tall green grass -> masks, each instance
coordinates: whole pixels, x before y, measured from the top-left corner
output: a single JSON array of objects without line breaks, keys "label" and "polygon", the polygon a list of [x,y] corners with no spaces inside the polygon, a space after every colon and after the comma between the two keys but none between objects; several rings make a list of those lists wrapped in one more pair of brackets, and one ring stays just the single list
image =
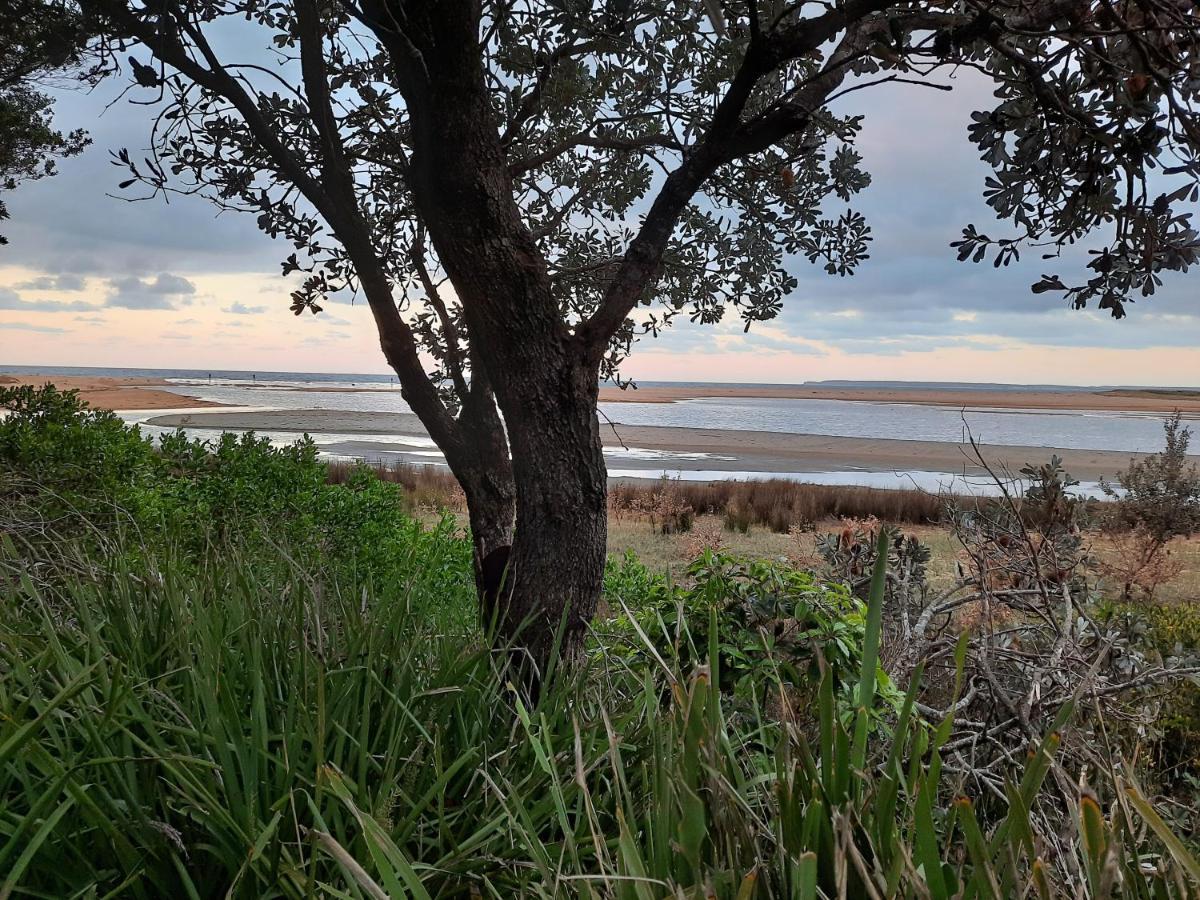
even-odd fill
[{"label": "tall green grass", "polygon": [[[503,663],[469,623],[470,591],[447,594],[445,574],[416,565],[384,592],[299,566],[283,545],[245,558],[234,544],[181,561],[168,543],[153,552],[66,551],[51,567],[37,566],[5,539],[0,568],[0,897],[615,897],[979,897],[1052,896],[1072,873],[1089,896],[1182,897],[1196,889],[1196,864],[1131,784],[1122,784],[1102,809],[1087,792],[1068,802],[1062,843],[1048,847],[1030,822],[1033,798],[1051,787],[1059,721],[1033,751],[1004,816],[983,816],[966,796],[946,804],[956,787],[938,752],[950,728],[916,717],[911,692],[882,741],[873,723],[882,572],[868,608],[863,663],[851,720],[839,717],[831,678],[820,680],[811,728],[786,715],[787,689],[765,688],[734,709],[721,689],[715,621],[700,630],[714,645],[689,652],[709,665],[684,667],[671,655],[628,652],[640,635],[612,628],[594,638],[587,661],[548,685],[532,706],[509,684]],[[693,640],[686,614],[677,621],[678,644]]]}]

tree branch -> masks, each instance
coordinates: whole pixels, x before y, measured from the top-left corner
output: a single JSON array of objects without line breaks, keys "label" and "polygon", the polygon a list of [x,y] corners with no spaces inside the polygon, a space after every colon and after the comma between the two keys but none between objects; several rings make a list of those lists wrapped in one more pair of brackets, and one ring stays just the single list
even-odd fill
[{"label": "tree branch", "polygon": [[[680,166],[670,173],[628,249],[596,312],[577,329],[577,338],[592,359],[601,359],[612,336],[640,299],[657,270],[679,217],[699,187],[724,163],[764,149],[806,125],[815,106],[812,101],[782,105],[745,128],[741,124],[741,116],[758,81],[787,62],[815,50],[842,31],[891,5],[885,0],[851,0],[843,6],[751,42],[725,96],[721,100],[705,133]],[[819,94],[822,100],[845,75],[836,52],[826,70],[833,83],[812,86],[809,95]]]},{"label": "tree branch", "polygon": [[279,138],[242,84],[227,71],[201,32],[175,4],[168,11],[203,56],[208,68],[195,61],[177,37],[133,14],[125,4],[93,0],[82,0],[82,6],[110,17],[151,50],[155,56],[207,90],[232,104],[272,164],[307,198],[330,225],[355,264],[359,279],[376,323],[384,355],[399,377],[403,394],[435,440],[451,449],[461,445],[454,421],[442,403],[422,366],[412,331],[398,314],[384,270],[374,251],[369,231],[359,212],[333,120],[323,62],[320,23],[311,0],[302,0],[297,6],[304,83],[315,124],[324,144],[322,160],[324,183],[315,179],[309,170]]},{"label": "tree branch", "polygon": [[532,170],[575,148],[584,147],[630,152],[652,148],[683,150],[682,145],[674,138],[664,135],[649,135],[625,138],[614,136],[595,136],[590,134],[593,124],[587,130],[577,133],[554,144],[545,150],[532,156],[516,161],[510,165],[510,173],[516,175]]}]

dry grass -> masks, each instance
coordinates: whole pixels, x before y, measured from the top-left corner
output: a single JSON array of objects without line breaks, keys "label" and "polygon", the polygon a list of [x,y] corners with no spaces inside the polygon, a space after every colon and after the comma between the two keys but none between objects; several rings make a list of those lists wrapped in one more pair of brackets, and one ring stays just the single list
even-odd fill
[{"label": "dry grass", "polygon": [[[721,517],[710,515],[697,517],[694,532],[707,535],[719,530],[721,549],[738,554],[753,557],[803,562],[816,559],[815,544],[817,535],[842,529],[842,523],[834,518],[816,522],[813,530],[790,534],[779,534],[757,525],[744,532],[724,528]],[[652,569],[680,574],[693,558],[698,543],[694,534],[663,535],[646,519],[639,520],[627,518],[618,521],[610,520],[608,548],[610,556],[619,556],[631,549]],[[1179,570],[1178,576],[1158,589],[1154,597],[1161,602],[1200,602],[1200,540],[1199,536],[1185,541],[1177,541],[1171,547],[1172,558]],[[960,549],[949,528],[939,525],[905,526],[905,531],[916,536],[932,550],[932,558],[928,567],[930,583],[935,589],[948,586],[953,582]],[[1110,537],[1095,533],[1090,540],[1093,552],[1102,563],[1117,552]],[[1120,596],[1121,584],[1104,584],[1113,599]]]},{"label": "dry grass", "polygon": [[[456,478],[447,468],[431,465],[420,466],[402,462],[383,463],[368,464],[381,480],[402,485],[416,510],[429,512],[447,509],[457,513],[465,513],[466,507],[464,494]],[[335,484],[345,483],[362,463],[337,460],[327,463],[327,477],[329,482]]]},{"label": "dry grass", "polygon": [[828,519],[876,517],[885,521],[907,524],[924,524],[944,521],[949,498],[921,491],[807,484],[784,479],[711,482],[686,482],[669,478],[651,482],[623,481],[610,486],[609,505],[612,519],[649,514],[665,506],[674,510],[684,505],[697,515],[721,515],[729,529],[744,532],[754,526],[761,526],[784,536],[794,528]]},{"label": "dry grass", "polygon": [[[841,528],[840,518],[875,519],[901,525],[929,546],[933,555],[929,567],[930,582],[935,588],[952,582],[960,548],[943,521],[947,498],[916,491],[812,485],[775,479],[765,481],[696,483],[667,480],[644,483],[624,482],[611,485],[608,554],[618,557],[630,548],[652,569],[679,573],[707,545],[747,556],[804,562],[815,559],[815,535]],[[405,486],[419,514],[448,509],[465,517],[465,503],[461,489],[449,471],[440,467],[397,463],[373,466],[382,479]],[[1170,550],[1172,565],[1180,574],[1159,588],[1155,596],[1161,602],[1200,601],[1200,537],[1172,543]],[[1110,536],[1095,533],[1090,544],[1101,563],[1115,559],[1119,551]],[[663,534],[664,520],[677,521],[684,506],[694,514],[689,530]],[[350,476],[354,463],[330,462],[329,479],[340,484]],[[1121,585],[1111,585],[1114,596],[1119,596]]]}]

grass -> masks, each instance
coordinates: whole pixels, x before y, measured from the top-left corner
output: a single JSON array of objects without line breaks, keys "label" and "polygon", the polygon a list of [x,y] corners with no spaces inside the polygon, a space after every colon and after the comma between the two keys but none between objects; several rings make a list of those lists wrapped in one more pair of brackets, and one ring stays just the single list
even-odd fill
[{"label": "grass", "polygon": [[[943,521],[949,499],[919,491],[814,485],[778,480],[702,483],[663,481],[613,483],[610,489],[609,556],[620,557],[629,549],[657,570],[681,572],[704,544],[703,533],[719,540],[721,546],[740,554],[765,558],[813,559],[815,534],[841,529],[840,519],[875,519],[901,525],[933,550],[929,573],[934,587],[947,585],[953,579],[959,547]],[[393,463],[375,468],[382,480],[404,486],[416,512],[430,522],[446,508],[465,520],[465,501],[455,479],[440,467]],[[1162,602],[1190,602],[1200,598],[1200,536],[1174,542],[1170,552],[1181,568],[1179,575],[1158,589],[1155,596]],[[663,533],[662,522],[680,509],[690,510],[688,531]],[[333,483],[344,483],[354,468],[350,463],[330,463],[328,476]],[[1090,539],[1095,552],[1101,559],[1114,553],[1112,542],[1097,531]],[[1104,504],[1093,503],[1094,513]]]},{"label": "grass", "polygon": [[[742,700],[721,693],[714,645],[691,647],[708,665],[684,668],[670,649],[692,641],[686,617],[654,653],[628,628],[597,634],[581,667],[555,680],[533,706],[514,691],[482,637],[455,616],[430,616],[430,607],[473,602],[468,593],[446,596],[444,580],[412,571],[399,599],[381,601],[368,589],[346,591],[290,564],[285,547],[266,564],[226,545],[194,569],[171,556],[133,555],[118,541],[105,558],[70,549],[53,568],[33,568],[8,540],[4,543],[0,643],[0,897],[608,897],[632,900],[674,897],[988,896],[1051,895],[1054,873],[1029,840],[1029,810],[1052,766],[1058,721],[1031,758],[1007,812],[963,797],[944,807],[942,797],[959,789],[941,769],[938,746],[948,732],[915,718],[911,693],[881,739],[873,715],[882,569],[868,610],[860,679],[848,720],[837,715],[829,675],[817,687],[813,730],[798,730],[767,711],[782,673],[753,682]],[[1065,842],[1055,862],[1095,883],[1118,876],[1124,897],[1181,896],[1195,861],[1159,821],[1134,783],[1126,781],[1110,807],[1079,805],[1086,838]],[[1154,858],[1154,872],[1137,872],[1138,858]]]},{"label": "grass", "polygon": [[686,507],[698,515],[722,515],[729,527],[743,531],[755,524],[776,532],[786,534],[792,528],[831,518],[864,518],[872,516],[895,523],[920,524],[943,521],[950,498],[915,490],[807,484],[785,479],[701,482],[661,479],[657,481],[623,481],[610,486],[609,509],[618,514],[653,511],[657,506]]},{"label": "grass", "polygon": [[[446,509],[457,512],[465,512],[465,497],[455,477],[444,467],[429,465],[420,466],[402,462],[377,462],[370,467],[380,481],[399,485],[405,489],[413,507],[426,510]],[[363,463],[343,460],[333,460],[325,464],[329,483],[337,485],[349,483]]]},{"label": "grass", "polygon": [[[740,530],[756,524],[785,535],[792,526],[840,517],[859,518],[873,517],[909,525],[943,521],[949,499],[917,490],[807,484],[785,479],[712,482],[690,482],[668,479],[643,480],[623,479],[610,484],[610,509],[616,516],[648,514],[664,504],[688,508],[697,515],[723,515]],[[378,463],[371,467],[382,481],[403,485],[418,508],[464,510],[463,491],[446,468],[429,465],[421,466],[403,462]],[[336,461],[328,463],[330,483],[344,483],[355,469],[356,463]]]},{"label": "grass", "polygon": [[[931,581],[935,587],[947,585],[953,579],[959,547],[943,521],[948,499],[919,491],[811,485],[784,480],[702,483],[658,480],[644,483],[624,481],[610,486],[609,556],[620,557],[629,549],[658,571],[682,571],[705,543],[696,534],[719,535],[720,546],[742,555],[802,561],[815,558],[813,547],[816,534],[841,528],[840,518],[860,519],[873,518],[900,525],[931,548],[933,555],[930,565]],[[453,476],[445,468],[398,463],[372,467],[383,481],[404,486],[415,512],[431,523],[446,509],[465,521],[465,499]],[[1200,536],[1174,542],[1170,552],[1182,568],[1178,576],[1155,592],[1162,602],[1190,602],[1200,598]],[[691,509],[695,514],[693,528],[681,533],[662,533],[662,507]],[[345,484],[356,467],[349,462],[328,463],[330,483]],[[1112,542],[1098,532],[1090,538],[1095,552],[1102,558],[1113,553]]]}]

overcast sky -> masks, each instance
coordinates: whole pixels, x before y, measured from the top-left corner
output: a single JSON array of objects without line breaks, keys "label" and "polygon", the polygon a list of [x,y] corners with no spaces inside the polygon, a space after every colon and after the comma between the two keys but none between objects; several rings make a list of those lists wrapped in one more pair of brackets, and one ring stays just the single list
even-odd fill
[{"label": "overcast sky", "polygon": [[[626,373],[640,379],[792,383],[820,379],[952,380],[1024,383],[1199,385],[1200,374],[1200,275],[1169,275],[1159,295],[1131,307],[1128,319],[1117,322],[1104,313],[1069,311],[1055,295],[1032,295],[1028,286],[1050,265],[1036,258],[1005,270],[959,263],[948,245],[968,222],[1002,234],[979,196],[986,169],[965,137],[969,111],[989,104],[979,85],[966,84],[951,95],[891,86],[849,95],[867,118],[859,147],[874,183],[856,202],[875,230],[870,258],[852,278],[832,278],[799,257],[789,264],[801,282],[779,318],[744,334],[736,320],[714,328],[685,323],[637,349]],[[387,372],[365,305],[332,305],[321,316],[296,318],[288,311],[290,286],[279,275],[279,262],[291,249],[258,233],[250,216],[223,214],[196,197],[132,204],[112,197],[124,171],[110,164],[109,149],[147,145],[149,111],[123,102],[104,110],[117,85],[86,94],[63,93],[57,107],[60,126],[88,128],[95,143],[82,157],[62,163],[60,176],[23,187],[6,198],[13,218],[1,228],[11,242],[0,250],[0,364],[366,372]]]}]

